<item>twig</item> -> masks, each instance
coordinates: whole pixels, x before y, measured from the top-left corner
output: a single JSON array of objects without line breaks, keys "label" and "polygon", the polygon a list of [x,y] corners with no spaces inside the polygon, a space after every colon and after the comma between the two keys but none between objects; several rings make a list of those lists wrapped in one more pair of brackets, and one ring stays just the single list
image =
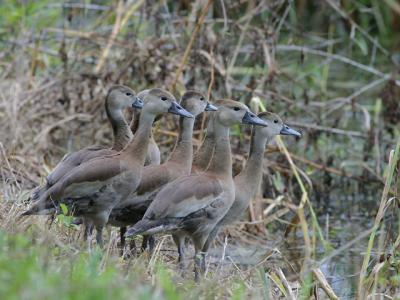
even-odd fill
[{"label": "twig", "polygon": [[354,239],[340,247],[334,250],[327,256],[320,260],[320,261],[315,265],[319,267],[321,266],[334,257],[340,254],[345,250],[349,248],[363,239],[370,235],[372,231],[372,228],[360,234]]},{"label": "twig", "polygon": [[[370,66],[367,66],[362,64],[343,56],[335,54],[330,54],[326,52],[305,47],[294,45],[277,45],[275,49],[282,51],[297,51],[321,56],[337,60],[350,65],[367,72],[383,78],[387,80],[391,78],[391,74],[386,74]],[[396,85],[400,86],[400,80],[395,80]]]},{"label": "twig", "polygon": [[225,3],[224,5],[224,0],[220,0],[220,2],[221,6],[224,19],[224,23],[223,32],[226,32],[228,24],[227,25],[228,21],[228,18],[226,12]]},{"label": "twig", "polygon": [[124,28],[124,27],[131,16],[136,10],[140,8],[140,6],[146,1],[144,0],[139,0],[132,4],[126,12],[122,19],[121,24],[121,29]]},{"label": "twig", "polygon": [[[356,176],[349,174],[347,174],[343,171],[330,167],[324,166],[326,165],[319,164],[313,161],[311,161],[303,157],[293,154],[292,153],[292,158],[296,160],[304,163],[316,169],[317,169],[328,172],[333,174],[351,179],[363,182],[368,181],[369,183],[372,179],[373,178],[368,178],[368,180],[364,179],[361,177]],[[382,178],[378,177],[376,177],[376,181],[379,182],[383,183],[383,182]]]},{"label": "twig", "polygon": [[117,5],[116,14],[116,19],[113,28],[112,32],[108,40],[108,43],[103,51],[101,56],[95,69],[95,74],[99,73],[103,66],[107,58],[112,47],[115,43],[117,35],[123,29],[130,17],[144,2],[144,0],[140,0],[130,6],[128,10],[123,14],[125,8],[122,0],[119,0]]},{"label": "twig", "polygon": [[115,39],[119,32],[121,27],[122,16],[123,10],[124,5],[122,0],[119,0],[117,5],[116,12],[116,19],[113,27],[112,32],[108,40],[108,42],[101,55],[97,65],[94,72],[97,74],[98,73],[99,73],[102,68],[109,53],[114,43]]},{"label": "twig", "polygon": [[367,134],[361,133],[363,132],[354,131],[350,131],[336,128],[326,127],[318,125],[312,124],[306,124],[294,121],[288,121],[287,123],[290,125],[297,127],[306,128],[315,130],[328,132],[341,135],[345,135],[350,136],[364,138],[368,138]]},{"label": "twig", "polygon": [[281,268],[277,268],[276,270],[277,274],[284,286],[288,293],[288,298],[292,300],[296,300],[296,298],[293,293],[292,289],[287,280]]},{"label": "twig", "polygon": [[322,288],[330,299],[335,299],[333,300],[339,299],[337,295],[336,295],[331,287],[327,281],[324,275],[320,269],[313,269],[312,271],[314,275],[317,280],[321,285]]},{"label": "twig", "polygon": [[388,173],[384,189],[382,195],[380,204],[377,215],[374,222],[368,244],[361,269],[359,278],[358,293],[358,299],[365,299],[364,280],[369,262],[375,238],[381,222],[383,218],[388,205],[387,197],[390,190],[390,187],[394,176],[393,176],[398,159],[399,155],[400,145],[400,137],[397,142],[395,150],[391,151],[389,160],[388,169]]},{"label": "twig", "polygon": [[384,0],[384,2],[398,14],[400,15],[400,4],[398,3],[394,0]]},{"label": "twig", "polygon": [[52,8],[58,7],[67,8],[73,8],[88,9],[95,10],[106,11],[110,9],[110,7],[108,6],[92,4],[84,3],[51,3],[53,4],[48,4],[47,7]]},{"label": "twig", "polygon": [[175,92],[176,85],[179,78],[187,61],[194,42],[207,14],[210,7],[213,2],[213,0],[208,0],[206,5],[202,11],[195,27],[192,34],[188,44],[186,48],[179,66],[174,78],[172,85],[172,91]]},{"label": "twig", "polygon": [[352,19],[348,16],[348,14],[339,8],[336,3],[335,3],[331,0],[325,0],[335,11],[339,13],[339,15],[348,21],[355,28],[363,35],[373,44],[379,49],[381,50],[384,55],[388,55],[389,54],[387,50],[385,49],[372,37],[361,27]]},{"label": "twig", "polygon": [[386,81],[390,79],[391,78],[380,78],[364,86],[350,95],[344,98],[338,98],[330,100],[324,103],[322,103],[322,106],[327,106],[332,105],[333,102],[340,102],[339,106],[329,110],[329,111],[324,114],[325,117],[333,111],[338,109],[344,105],[350,103],[357,97],[369,90],[378,86]]}]

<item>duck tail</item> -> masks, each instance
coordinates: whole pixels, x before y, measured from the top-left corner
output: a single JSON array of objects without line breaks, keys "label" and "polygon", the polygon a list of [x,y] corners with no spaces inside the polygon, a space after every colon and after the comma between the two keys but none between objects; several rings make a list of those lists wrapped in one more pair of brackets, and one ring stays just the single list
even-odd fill
[{"label": "duck tail", "polygon": [[47,186],[38,186],[32,191],[31,195],[28,199],[28,202],[35,202],[40,199],[43,194],[44,194],[47,189]]},{"label": "duck tail", "polygon": [[54,203],[47,203],[40,200],[38,200],[27,210],[19,215],[18,219],[19,219],[26,216],[35,215],[47,215],[52,214],[57,211],[57,208]]},{"label": "duck tail", "polygon": [[175,229],[179,228],[179,221],[174,219],[160,219],[156,220],[144,219],[135,224],[135,225],[129,228],[125,234],[125,237],[132,237],[138,235],[151,235],[156,234],[162,232],[166,232]]}]

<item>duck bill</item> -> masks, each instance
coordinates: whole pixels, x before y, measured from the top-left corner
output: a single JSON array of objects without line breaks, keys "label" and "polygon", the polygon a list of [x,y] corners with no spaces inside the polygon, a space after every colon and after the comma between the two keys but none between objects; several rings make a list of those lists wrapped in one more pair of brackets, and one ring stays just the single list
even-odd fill
[{"label": "duck bill", "polygon": [[205,108],[205,111],[217,111],[218,109],[218,108],[209,102],[207,102],[207,104]]},{"label": "duck bill", "polygon": [[242,120],[242,123],[245,124],[249,124],[254,125],[267,127],[267,123],[256,115],[254,113],[247,111],[244,116]]},{"label": "duck bill", "polygon": [[302,136],[301,133],[289,127],[288,125],[284,124],[283,125],[283,126],[280,132],[280,135],[290,135],[298,137],[301,137]]},{"label": "duck bill", "polygon": [[173,101],[168,111],[170,113],[178,115],[189,118],[193,118],[194,117],[191,113],[186,110],[176,102],[174,101]]},{"label": "duck bill", "polygon": [[135,99],[133,103],[132,102],[132,107],[135,108],[140,109],[142,108],[144,104],[143,100],[138,97],[135,97]]}]

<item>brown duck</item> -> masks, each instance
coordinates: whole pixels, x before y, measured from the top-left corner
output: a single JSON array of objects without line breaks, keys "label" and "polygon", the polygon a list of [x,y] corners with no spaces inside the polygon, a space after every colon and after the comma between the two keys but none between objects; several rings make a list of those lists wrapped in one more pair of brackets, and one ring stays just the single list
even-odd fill
[{"label": "brown duck", "polygon": [[108,220],[109,215],[113,207],[128,198],[131,193],[135,192],[139,184],[148,148],[150,134],[155,117],[160,114],[168,112],[191,118],[194,117],[179,105],[170,93],[161,89],[151,89],[142,101],[138,98],[133,105],[138,107],[144,105],[140,117],[139,127],[132,141],[119,153],[93,159],[84,163],[67,173],[42,195],[38,201],[27,211],[22,215],[45,214],[58,208],[58,203],[65,203],[70,209],[69,211],[75,215],[84,218],[87,230],[93,225],[97,231],[96,238],[98,245],[103,246],[102,231]]},{"label": "brown duck", "polygon": [[[189,119],[181,116],[180,121],[180,132],[174,148],[168,160],[159,166],[153,165],[144,168],[140,184],[135,194],[113,209],[109,218],[109,224],[116,226],[121,227],[121,245],[125,243],[123,235],[126,230],[125,226],[132,225],[141,220],[146,210],[155,196],[165,184],[172,181],[181,176],[190,174],[193,154],[192,137],[195,119]],[[218,109],[207,101],[202,93],[195,91],[188,91],[181,97],[181,106],[196,117],[204,111],[214,111]],[[154,244],[154,240],[150,238],[150,250],[152,250]],[[147,236],[142,244],[142,248],[146,247]]]},{"label": "brown duck", "polygon": [[254,126],[252,131],[249,155],[244,169],[234,178],[235,188],[235,199],[232,205],[228,211],[211,232],[203,248],[203,252],[207,252],[211,242],[213,241],[220,228],[236,221],[242,216],[248,207],[250,202],[256,195],[257,191],[262,179],[263,164],[262,163],[266,146],[278,135],[289,135],[297,137],[301,137],[301,133],[284,124],[279,116],[273,113],[267,112],[262,112],[257,116],[260,118],[268,125],[264,127]]},{"label": "brown duck", "polygon": [[[124,117],[123,112],[125,108],[131,107],[137,97],[143,97],[149,90],[143,91],[136,96],[134,91],[128,87],[120,85],[115,85],[109,89],[105,102],[105,108],[108,119],[112,127],[113,133],[113,146],[109,149],[96,145],[90,146],[75,152],[67,154],[63,158],[46,178],[46,185],[37,187],[32,193],[31,200],[35,201],[50,187],[58,181],[63,176],[74,168],[85,162],[97,157],[113,154],[121,150],[130,142],[137,127],[134,124],[138,123],[138,119],[132,121],[131,129]],[[151,137],[149,145],[149,150],[146,159],[146,164],[157,163],[160,159],[159,151],[155,141]],[[135,116],[139,117],[138,108],[133,108]],[[158,158],[157,156],[158,149]]]},{"label": "brown duck", "polygon": [[244,123],[265,126],[265,122],[252,113],[244,104],[230,100],[221,100],[216,102],[218,110],[213,116],[215,145],[214,154],[207,170],[203,173],[183,176],[168,184],[159,192],[147,210],[142,220],[128,230],[125,236],[133,236],[139,234],[154,234],[160,232],[170,232],[174,234],[180,256],[183,259],[184,237],[189,236],[195,245],[195,277],[198,278],[199,272],[205,270],[205,255],[201,252],[208,237],[215,226],[231,207],[235,197],[235,188],[232,176],[232,162],[229,135],[230,127],[236,124]]},{"label": "brown duck", "polygon": [[201,145],[195,154],[193,159],[191,173],[199,173],[204,172],[207,168],[212,158],[215,144],[214,139],[213,118],[209,116],[207,126],[206,135]]}]

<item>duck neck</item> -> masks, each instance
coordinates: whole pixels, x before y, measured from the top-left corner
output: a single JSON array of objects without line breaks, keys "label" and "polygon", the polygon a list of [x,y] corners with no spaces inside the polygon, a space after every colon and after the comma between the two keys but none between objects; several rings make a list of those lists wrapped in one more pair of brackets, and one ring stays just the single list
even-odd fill
[{"label": "duck neck", "polygon": [[216,121],[214,121],[215,146],[213,156],[210,163],[209,168],[206,170],[220,175],[228,176],[228,178],[232,178],[232,163],[230,141],[229,136],[230,132],[230,128],[223,125]]},{"label": "duck neck", "polygon": [[215,144],[215,136],[213,126],[213,118],[210,117],[207,127],[207,132],[202,144],[195,154],[194,156],[193,163],[193,167],[194,167],[200,170],[206,170],[208,166],[213,155],[214,148]]},{"label": "duck neck", "polygon": [[141,112],[140,119],[138,128],[131,143],[127,146],[126,150],[130,157],[138,161],[142,166],[144,165],[147,152],[149,143],[149,138],[151,133],[153,121],[154,121],[155,117],[153,114],[148,114]]},{"label": "duck neck", "polygon": [[106,110],[107,116],[112,126],[114,140],[112,149],[118,151],[122,150],[130,141],[132,137],[132,134],[128,124],[125,119],[122,110],[118,109],[111,109],[106,105]]},{"label": "duck neck", "polygon": [[170,156],[169,161],[178,162],[182,165],[186,167],[190,170],[191,168],[193,153],[192,137],[195,118],[190,118],[180,117],[179,125],[180,129],[177,142],[176,143],[173,151]]},{"label": "duck neck", "polygon": [[131,132],[134,134],[137,130],[139,126],[140,113],[135,109],[133,109],[132,118],[130,125]]},{"label": "duck neck", "polygon": [[258,136],[253,128],[253,131],[251,139],[249,155],[246,164],[244,168],[238,176],[238,177],[242,179],[247,189],[255,194],[256,194],[262,179],[263,165],[263,159],[266,146],[268,142],[268,138],[263,136]]}]

